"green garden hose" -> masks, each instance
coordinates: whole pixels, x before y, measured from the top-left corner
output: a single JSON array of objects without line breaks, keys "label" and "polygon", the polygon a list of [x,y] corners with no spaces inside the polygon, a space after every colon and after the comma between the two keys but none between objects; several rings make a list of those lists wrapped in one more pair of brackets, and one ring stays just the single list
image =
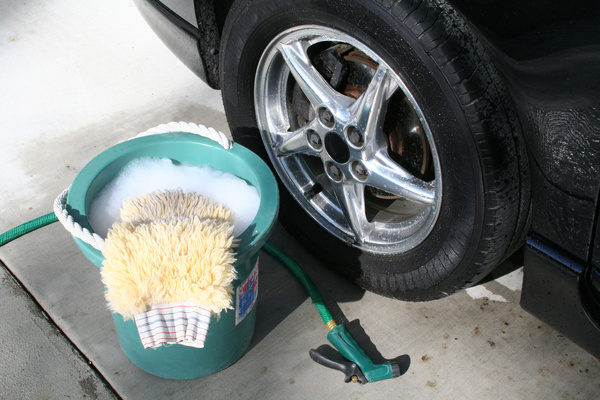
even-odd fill
[{"label": "green garden hose", "polygon": [[324,303],[323,299],[313,282],[297,263],[290,257],[280,249],[268,242],[263,245],[262,249],[285,265],[296,278],[297,278],[308,293],[324,322],[330,330],[335,324],[334,320],[329,310]]},{"label": "green garden hose", "polygon": [[[262,249],[286,266],[307,291],[325,324],[329,330],[328,339],[343,357],[339,357],[339,354],[333,354],[334,350],[323,346],[316,350],[310,350],[309,354],[313,360],[325,366],[342,371],[346,374],[346,383],[351,381],[362,383],[372,382],[400,376],[400,368],[397,362],[391,361],[381,364],[375,364],[368,356],[343,324],[337,325],[331,313],[324,303],[323,299],[313,282],[299,265],[290,257],[271,243],[265,242]],[[14,228],[0,235],[0,246],[1,246],[28,233],[59,220],[54,213],[49,213]]]},{"label": "green garden hose", "polygon": [[337,325],[325,303],[322,297],[314,284],[303,269],[290,257],[282,251],[267,241],[261,248],[286,266],[307,291],[325,324],[329,330],[327,337],[330,343],[338,350],[339,354],[327,346],[322,346],[316,350],[312,349],[309,353],[312,359],[322,365],[339,370],[346,375],[345,381],[363,383],[378,381],[401,376],[400,366],[397,361],[390,361],[380,364],[375,364],[358,343],[344,324]]},{"label": "green garden hose", "polygon": [[30,232],[54,222],[58,221],[58,219],[54,213],[52,212],[25,223],[14,228],[0,235],[0,246],[1,246]]}]

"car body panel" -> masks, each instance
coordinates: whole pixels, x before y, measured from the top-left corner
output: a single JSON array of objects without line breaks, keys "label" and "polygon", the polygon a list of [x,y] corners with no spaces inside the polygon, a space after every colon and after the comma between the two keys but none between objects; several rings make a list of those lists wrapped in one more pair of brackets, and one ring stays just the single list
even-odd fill
[{"label": "car body panel", "polygon": [[203,60],[198,50],[201,35],[198,29],[157,0],[134,0],[135,3],[142,16],[148,24],[165,45],[192,71],[203,80],[207,80],[205,65]]},{"label": "car body panel", "polygon": [[597,196],[600,183],[600,87],[600,3],[581,0],[566,2],[539,0],[476,1],[468,0],[452,0],[453,4],[462,12],[481,38],[496,66],[502,74],[517,108],[529,152],[532,177],[532,232],[584,261],[588,259]]},{"label": "car body panel", "polygon": [[162,0],[161,3],[174,13],[196,28],[198,28],[198,20],[196,16],[196,6],[194,1],[186,0]]},{"label": "car body panel", "polygon": [[525,265],[521,305],[524,309],[537,317],[559,332],[563,334],[596,357],[600,357],[600,328],[597,317],[598,309],[597,304],[587,297],[591,294],[585,288],[586,284],[585,275],[586,265],[574,258],[558,250],[553,246],[534,236],[530,236],[525,247]]},{"label": "car body panel", "polygon": [[[600,2],[577,0],[569,2],[538,0],[450,0],[451,4],[464,16],[483,43],[504,80],[516,106],[529,154],[532,185],[532,226],[525,249],[525,275],[521,305],[528,311],[570,338],[600,358],[600,333],[598,329],[600,296],[600,272],[591,268],[600,268],[599,208],[600,170]],[[187,66],[212,87],[218,89],[218,53],[221,29],[232,0],[135,0],[143,16],[161,39]]]}]

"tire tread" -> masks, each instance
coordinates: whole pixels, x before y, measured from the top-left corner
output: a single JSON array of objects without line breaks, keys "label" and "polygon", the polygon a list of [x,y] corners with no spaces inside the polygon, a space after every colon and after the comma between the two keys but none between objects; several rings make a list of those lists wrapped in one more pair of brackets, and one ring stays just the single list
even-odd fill
[{"label": "tire tread", "polygon": [[[481,242],[488,243],[485,249],[478,252],[478,260],[474,260],[475,274],[462,285],[456,287],[455,291],[468,287],[481,279],[522,244],[530,219],[530,196],[525,148],[514,108],[503,82],[480,42],[455,10],[444,0],[425,0],[403,18],[403,23],[410,28],[418,25],[425,28],[421,30],[413,29],[414,34],[447,78],[448,82],[454,89],[473,130],[484,168],[484,182],[486,186],[486,199],[491,205],[487,207],[487,212],[492,214],[491,222],[486,225]],[[500,134],[505,148],[516,157],[516,163],[508,156],[498,165],[497,149],[490,148],[490,134]],[[406,2],[400,1],[393,4],[390,12],[394,15],[402,15]],[[516,218],[509,215],[515,212],[515,206],[506,206],[506,198],[517,197]],[[517,173],[519,177],[516,188],[507,177]],[[434,264],[443,270],[446,263],[436,259]],[[419,20],[414,16],[421,14],[426,8],[425,19]],[[512,238],[505,242],[496,239],[500,236]],[[497,186],[488,186],[496,181]],[[504,222],[513,220],[512,225]],[[506,177],[497,177],[498,173]]]}]

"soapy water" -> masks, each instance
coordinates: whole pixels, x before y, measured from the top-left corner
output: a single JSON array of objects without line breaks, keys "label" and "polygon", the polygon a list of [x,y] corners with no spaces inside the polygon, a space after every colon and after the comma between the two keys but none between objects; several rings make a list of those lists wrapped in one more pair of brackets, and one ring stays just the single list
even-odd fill
[{"label": "soapy water", "polygon": [[234,237],[240,236],[252,222],[258,211],[260,199],[257,189],[242,179],[230,173],[218,170],[206,165],[202,166],[186,164],[175,164],[171,159],[146,157],[137,159],[126,165],[119,175],[107,184],[92,202],[89,211],[88,220],[93,230],[105,239],[109,228],[116,222],[120,221],[120,210],[127,199],[141,195],[158,191],[182,189],[184,193],[195,193],[208,197],[212,202],[226,205],[234,212]]}]

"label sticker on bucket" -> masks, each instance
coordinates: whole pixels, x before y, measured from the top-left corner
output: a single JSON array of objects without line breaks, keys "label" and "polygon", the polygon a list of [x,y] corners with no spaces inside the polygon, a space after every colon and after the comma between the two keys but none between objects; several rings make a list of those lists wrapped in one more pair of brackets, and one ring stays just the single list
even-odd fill
[{"label": "label sticker on bucket", "polygon": [[257,261],[255,267],[246,280],[240,285],[238,287],[236,291],[236,325],[240,323],[251,311],[256,301],[258,292],[258,259]]}]

